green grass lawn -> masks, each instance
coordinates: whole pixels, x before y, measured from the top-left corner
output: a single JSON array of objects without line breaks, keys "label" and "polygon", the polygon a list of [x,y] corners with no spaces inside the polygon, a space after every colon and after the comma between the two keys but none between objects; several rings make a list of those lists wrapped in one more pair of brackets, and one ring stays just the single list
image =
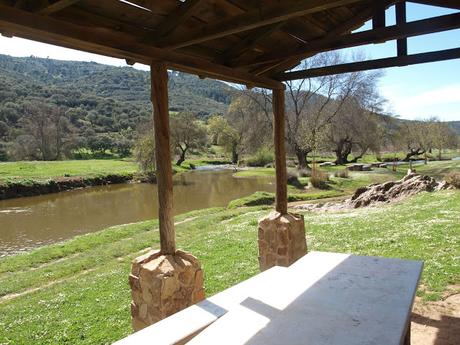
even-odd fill
[{"label": "green grass lawn", "polygon": [[[131,333],[130,318],[130,290],[127,280],[131,260],[149,246],[158,247],[157,220],[115,227],[35,250],[29,253],[0,259],[0,344],[108,344]],[[426,299],[439,299],[449,285],[458,284],[460,277],[460,191],[445,191],[434,193],[424,193],[398,204],[354,210],[347,212],[305,213],[308,249],[424,260],[425,266],[420,288],[418,294]],[[219,208],[196,211],[176,217],[176,221],[185,221],[176,226],[178,246],[198,256],[205,270],[205,285],[208,296],[250,277],[258,272],[257,253],[257,219],[267,214],[271,208],[264,206],[231,209]]]},{"label": "green grass lawn", "polygon": [[124,160],[105,159],[103,160],[78,160],[56,161],[30,161],[10,162],[0,163],[0,180],[22,180],[26,179],[37,180],[44,180],[52,178],[68,176],[79,176],[92,177],[100,175],[135,173],[138,169],[137,165],[134,161]]}]

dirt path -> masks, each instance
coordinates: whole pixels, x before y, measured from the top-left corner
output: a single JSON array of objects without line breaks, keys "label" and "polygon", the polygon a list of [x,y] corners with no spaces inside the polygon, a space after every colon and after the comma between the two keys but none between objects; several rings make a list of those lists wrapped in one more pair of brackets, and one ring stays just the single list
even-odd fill
[{"label": "dirt path", "polygon": [[455,294],[441,301],[435,302],[423,302],[417,298],[413,310],[411,328],[411,345],[460,345],[460,294]]}]

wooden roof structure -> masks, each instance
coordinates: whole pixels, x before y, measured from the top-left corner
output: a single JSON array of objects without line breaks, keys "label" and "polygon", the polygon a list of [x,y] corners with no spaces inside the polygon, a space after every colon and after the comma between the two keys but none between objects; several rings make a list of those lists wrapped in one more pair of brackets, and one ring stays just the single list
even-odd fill
[{"label": "wooden roof structure", "polygon": [[[173,189],[170,144],[168,97],[168,68],[245,85],[273,89],[274,141],[276,167],[276,210],[282,214],[287,213],[286,157],[285,144],[285,87],[282,81],[332,74],[460,58],[460,48],[408,55],[407,37],[460,28],[460,13],[456,12],[452,14],[410,22],[406,22],[406,1],[396,0],[0,0],[0,34],[10,37],[15,36],[127,60],[128,64],[143,63],[151,66],[151,81],[157,172],[161,253],[174,254],[176,250],[172,207]],[[396,57],[302,70],[289,71],[307,57],[326,51],[388,41],[397,40]],[[411,0],[414,2],[460,10],[460,0]],[[385,10],[394,4],[396,13],[396,25],[387,26],[385,22]],[[365,31],[351,32],[372,18],[372,29]]]},{"label": "wooden roof structure", "polygon": [[[131,64],[138,62],[150,65],[152,61],[163,61],[169,68],[199,75],[248,85],[274,89],[284,87],[280,81],[298,78],[374,68],[396,66],[456,58],[460,58],[460,49],[452,49],[431,54],[407,55],[407,37],[460,28],[460,13],[407,23],[405,13],[405,2],[385,0],[30,0],[0,0],[0,33],[6,36],[16,36],[123,59]],[[344,65],[330,69],[298,72],[285,72],[296,66],[302,59],[320,52],[336,49],[386,41],[398,39],[398,54],[394,58]],[[460,0],[412,0],[414,2],[456,9],[460,9]],[[396,3],[397,25],[386,26],[384,10]],[[373,29],[360,33],[350,33],[369,19],[373,19]]]}]

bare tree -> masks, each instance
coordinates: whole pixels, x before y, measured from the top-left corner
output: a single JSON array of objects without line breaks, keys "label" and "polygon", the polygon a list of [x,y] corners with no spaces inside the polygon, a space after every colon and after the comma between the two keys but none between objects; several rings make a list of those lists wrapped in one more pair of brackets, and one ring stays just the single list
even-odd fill
[{"label": "bare tree", "polygon": [[448,149],[453,149],[458,147],[459,143],[459,138],[455,131],[446,123],[439,120],[439,119],[435,117],[431,119],[431,133],[432,137],[433,147],[438,150],[438,159],[442,161],[442,156],[443,150]]},{"label": "bare tree", "polygon": [[[308,154],[319,149],[324,143],[325,132],[350,98],[361,96],[369,92],[369,85],[373,86],[379,75],[374,73],[357,72],[347,74],[319,77],[287,82],[287,95],[286,138],[298,160],[300,169],[306,168]],[[341,63],[343,59],[339,53],[329,52],[331,53],[320,54],[304,61],[301,68],[306,69]]]}]

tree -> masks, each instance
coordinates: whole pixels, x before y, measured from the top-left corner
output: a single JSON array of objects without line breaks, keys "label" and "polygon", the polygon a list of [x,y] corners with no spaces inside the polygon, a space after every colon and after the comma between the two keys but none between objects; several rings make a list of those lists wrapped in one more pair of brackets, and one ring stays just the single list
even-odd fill
[{"label": "tree", "polygon": [[17,145],[21,145],[21,142],[25,139],[24,135],[29,137],[27,146],[28,151],[23,154],[32,158],[46,160],[57,160],[63,158],[64,155],[69,155],[74,141],[73,133],[74,129],[65,113],[64,108],[53,105],[47,105],[36,100],[32,100],[24,105],[24,115],[19,121],[21,131],[23,135],[22,139],[15,140]]},{"label": "tree", "polygon": [[[382,100],[371,90],[371,84],[368,83],[366,92],[356,94],[345,102],[342,108],[332,120],[327,132],[327,139],[331,150],[335,153],[336,157],[335,164],[340,165],[355,162],[362,157],[369,150],[378,152],[384,140],[385,132],[384,123],[378,119],[377,113],[381,108]],[[349,157],[354,152],[354,158],[350,162]]]},{"label": "tree", "polygon": [[442,158],[442,153],[444,149],[452,149],[458,147],[459,139],[454,129],[450,127],[447,123],[441,121],[437,118],[431,118],[431,131],[433,139],[433,147],[438,150],[438,159],[441,160]]},{"label": "tree", "polygon": [[[356,72],[347,74],[319,77],[287,82],[286,139],[297,158],[299,169],[307,168],[307,154],[322,148],[327,131],[333,120],[340,112],[349,99],[365,94],[374,86],[379,75],[374,73]],[[333,65],[343,62],[343,58],[337,53],[332,52],[317,55],[304,61],[300,67],[304,69],[314,68],[326,65]]]},{"label": "tree", "polygon": [[155,154],[155,139],[153,129],[152,129],[139,135],[135,143],[134,148],[134,156],[139,165],[141,171],[146,175],[152,178],[156,169]]},{"label": "tree", "polygon": [[219,142],[220,137],[222,133],[226,128],[228,124],[226,120],[223,116],[219,115],[214,115],[209,118],[207,122],[208,128],[208,132],[210,136],[212,145],[217,145]]},{"label": "tree", "polygon": [[197,149],[203,147],[206,143],[207,138],[206,134],[206,130],[203,125],[201,125],[194,114],[190,112],[182,112],[170,117],[171,144],[173,148],[178,153],[179,157],[176,163],[179,167],[185,160],[186,154],[190,149]]},{"label": "tree", "polygon": [[222,131],[220,144],[226,147],[227,151],[231,153],[233,163],[237,164],[242,154],[256,151],[263,146],[271,143],[271,136],[266,134],[271,132],[271,122],[267,122],[265,112],[254,99],[258,95],[250,95],[249,92],[241,92],[233,99],[225,116],[228,126]]},{"label": "tree", "polygon": [[432,149],[433,145],[433,138],[431,130],[431,123],[428,121],[403,121],[399,127],[397,135],[397,141],[399,142],[399,146],[407,152],[404,161],[409,161],[415,156],[424,155]]}]

